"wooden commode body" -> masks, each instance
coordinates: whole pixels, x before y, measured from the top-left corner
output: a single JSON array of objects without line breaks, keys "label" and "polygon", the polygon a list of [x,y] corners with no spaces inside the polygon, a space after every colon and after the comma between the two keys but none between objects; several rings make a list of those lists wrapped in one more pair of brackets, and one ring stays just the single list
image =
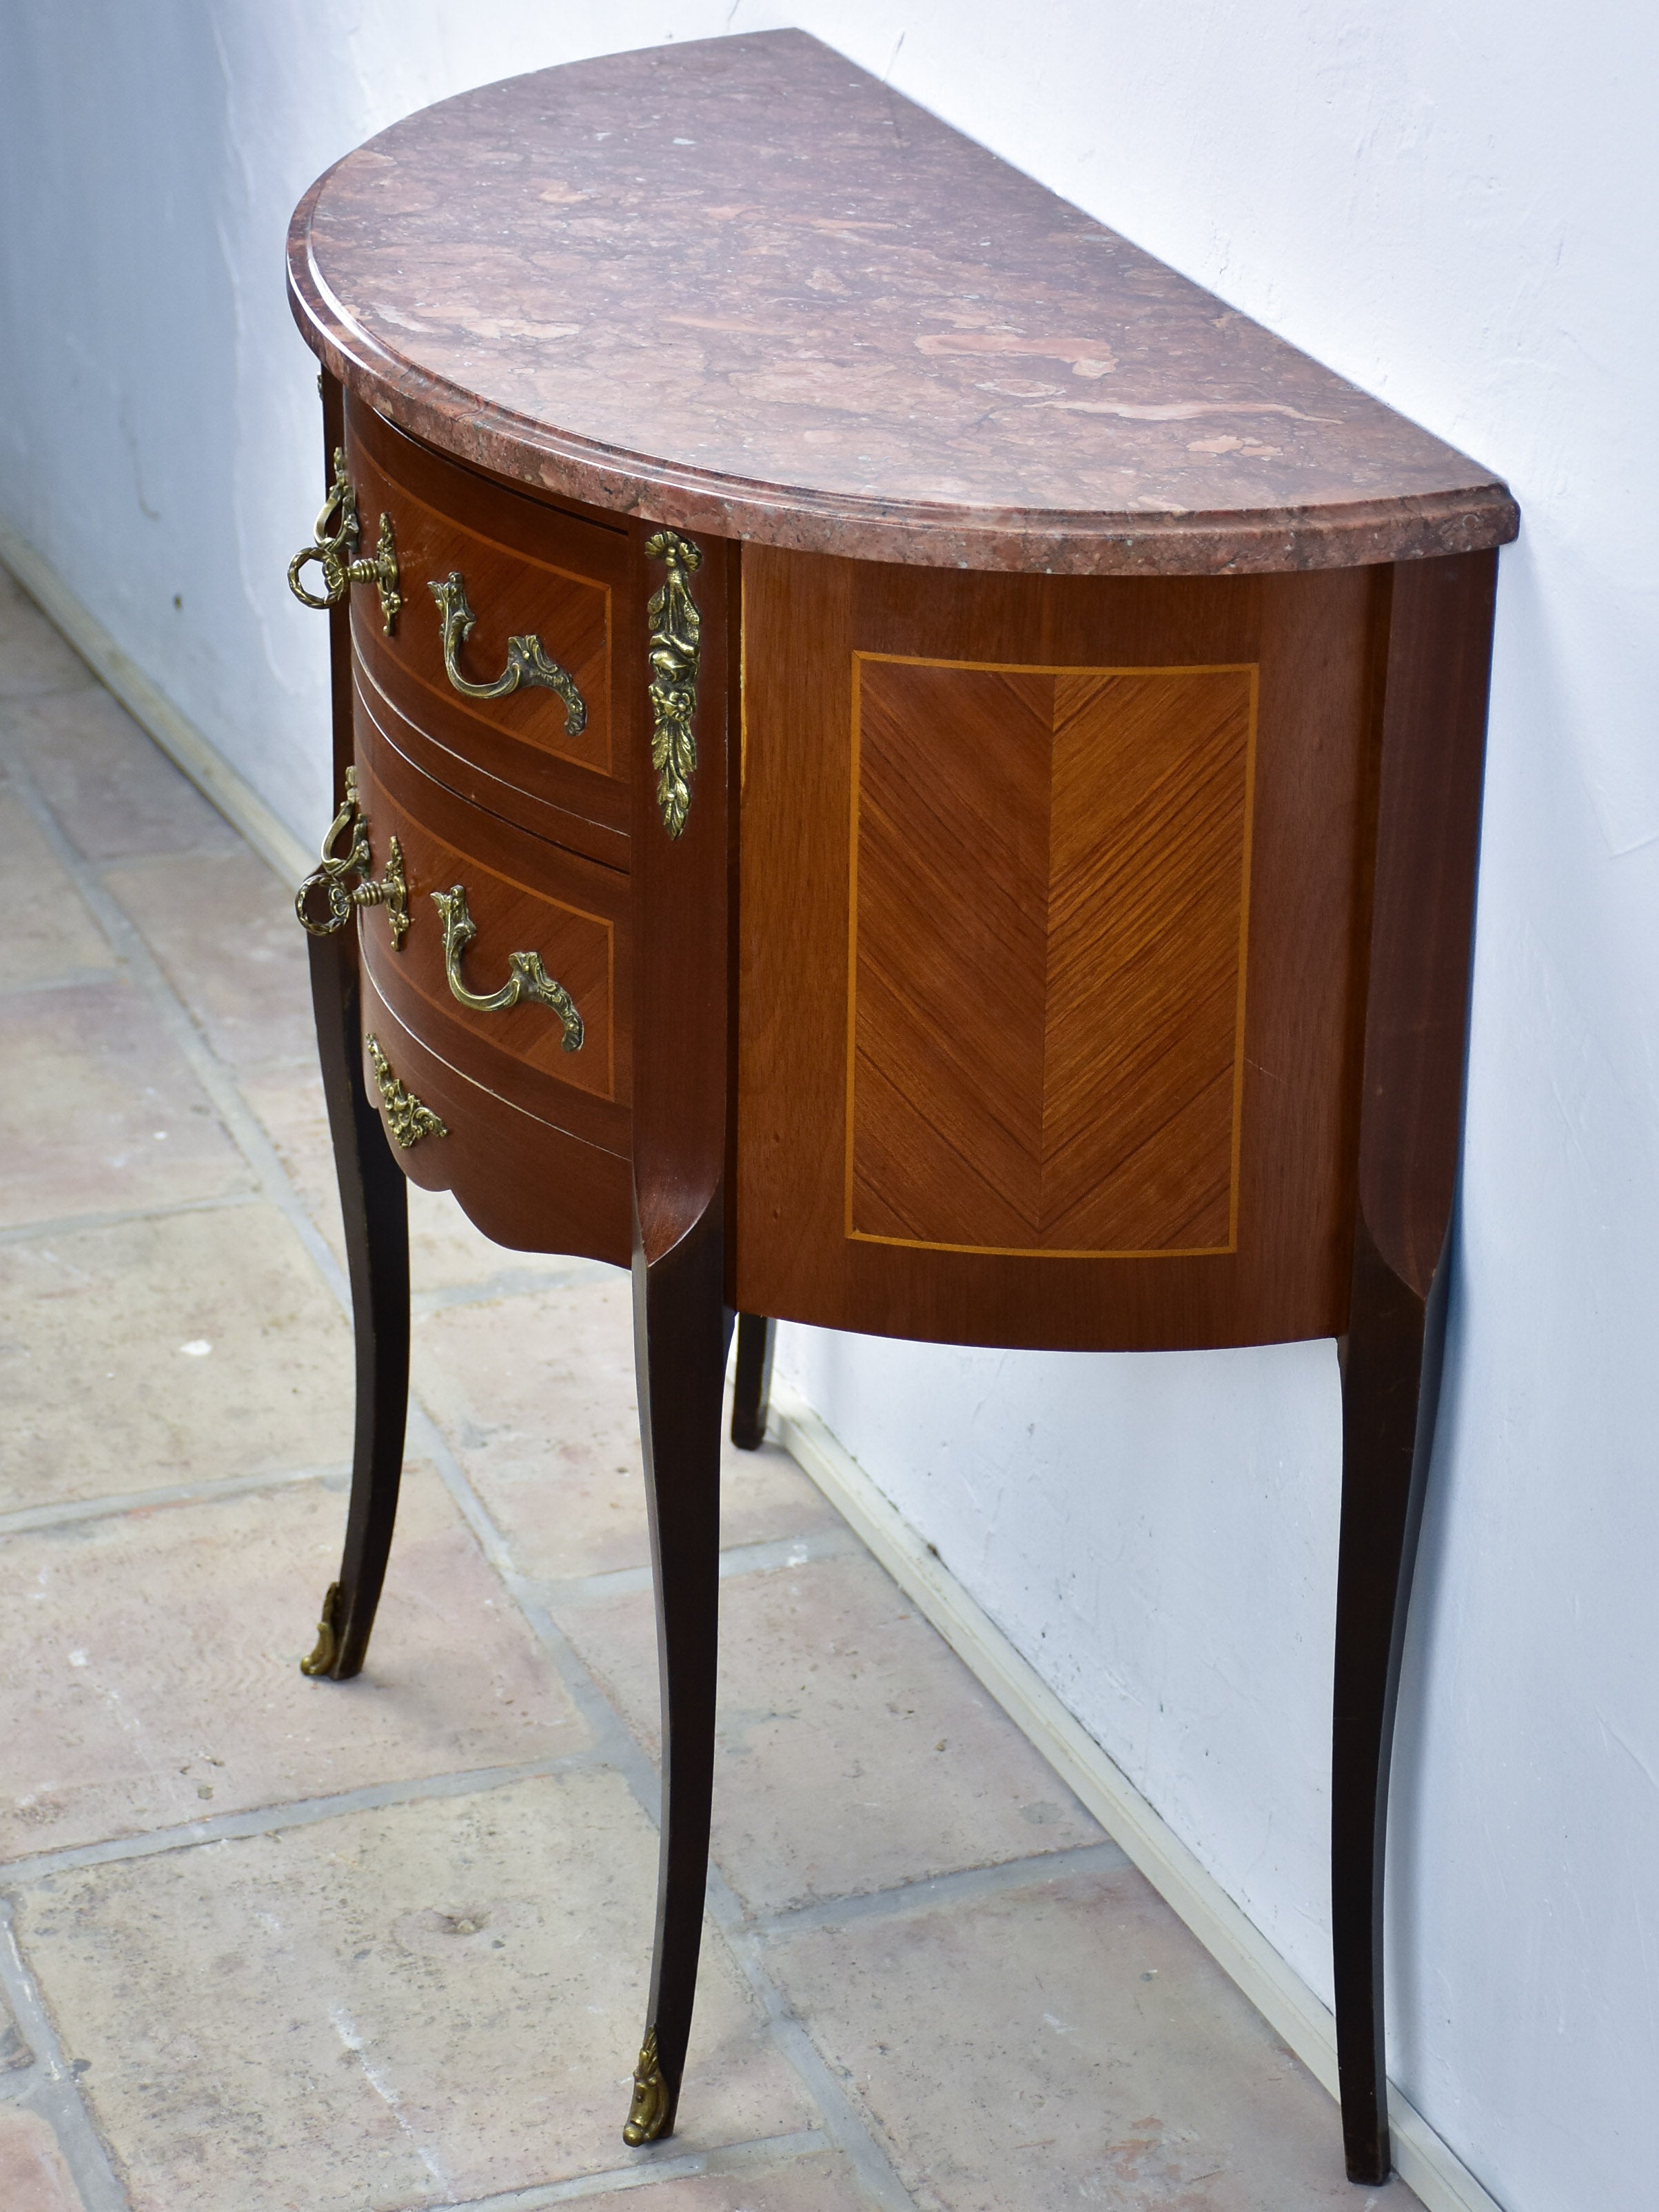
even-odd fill
[{"label": "wooden commode body", "polygon": [[301,203],[289,243],[295,312],[322,362],[328,501],[290,580],[331,614],[339,816],[301,893],[356,1301],[359,1415],[347,1550],[309,1670],[339,1678],[362,1667],[392,1533],[408,1382],[407,1178],[447,1189],[494,1239],[631,1267],[667,1710],[657,1960],[628,2137],[672,2128],[690,2021],[706,1871],[713,1754],[720,1419],[734,1314],[740,1441],[759,1441],[772,1319],[935,1340],[1058,1349],[1202,1348],[1335,1335],[1344,1346],[1345,1458],[1334,1742],[1334,1912],[1345,2135],[1356,2180],[1389,2170],[1381,2022],[1382,1834],[1399,1651],[1433,1418],[1454,1179],[1496,549],[1516,527],[1501,483],[799,33],[782,32],[619,56],[492,86],[410,118],[335,167]]}]

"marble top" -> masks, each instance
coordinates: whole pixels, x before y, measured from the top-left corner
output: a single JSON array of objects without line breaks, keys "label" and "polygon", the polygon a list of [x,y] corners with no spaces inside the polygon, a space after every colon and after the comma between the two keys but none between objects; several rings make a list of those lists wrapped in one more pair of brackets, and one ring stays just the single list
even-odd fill
[{"label": "marble top", "polygon": [[524,76],[432,106],[374,137],[328,171],[296,210],[289,237],[290,290],[301,329],[331,371],[395,422],[450,453],[551,491],[685,528],[870,559],[1072,573],[1221,573],[1344,566],[1491,547],[1516,535],[1516,505],[1492,474],[1231,309],[802,32],[778,31],[636,51]]}]

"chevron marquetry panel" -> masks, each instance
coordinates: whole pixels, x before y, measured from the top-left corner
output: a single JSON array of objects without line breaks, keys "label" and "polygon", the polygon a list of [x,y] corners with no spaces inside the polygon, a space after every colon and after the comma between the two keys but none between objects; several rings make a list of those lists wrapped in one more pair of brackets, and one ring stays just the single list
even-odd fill
[{"label": "chevron marquetry panel", "polygon": [[1255,683],[1254,668],[1061,669],[990,667],[858,654],[854,675],[854,866],[847,1178],[848,1233],[860,1238],[981,1250],[1112,1255],[1222,1253],[1235,1246]]}]

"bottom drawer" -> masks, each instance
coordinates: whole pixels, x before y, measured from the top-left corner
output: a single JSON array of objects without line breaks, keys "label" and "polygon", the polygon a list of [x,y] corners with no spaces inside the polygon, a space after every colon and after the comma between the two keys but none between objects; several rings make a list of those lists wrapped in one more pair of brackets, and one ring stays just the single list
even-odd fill
[{"label": "bottom drawer", "polygon": [[[381,912],[366,907],[359,922],[362,963],[407,1029],[449,1064],[535,1119],[555,1123],[583,1141],[625,1155],[629,1148],[629,957],[630,886],[627,875],[526,833],[439,786],[398,750],[379,728],[360,694],[355,729],[358,792],[377,866],[385,865],[395,836],[406,876],[410,922],[400,950]],[[499,1004],[514,951],[532,955],[580,1018],[580,1048],[569,1048],[570,1030],[558,1010],[530,996]],[[469,903],[472,939],[452,963],[435,896],[460,889]]]},{"label": "bottom drawer", "polygon": [[628,1160],[541,1121],[460,1073],[410,1034],[364,973],[362,988],[365,1079],[392,1141],[394,1154],[408,1179],[429,1189],[450,1189],[468,1217],[490,1239],[509,1248],[590,1257],[624,1267],[631,1263],[631,1176]]}]

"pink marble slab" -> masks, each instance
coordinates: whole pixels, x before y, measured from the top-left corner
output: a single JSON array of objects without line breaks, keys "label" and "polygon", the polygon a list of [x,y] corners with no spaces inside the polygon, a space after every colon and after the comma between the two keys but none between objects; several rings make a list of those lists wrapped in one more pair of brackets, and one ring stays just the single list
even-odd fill
[{"label": "pink marble slab", "polygon": [[634,52],[521,76],[444,101],[390,128],[333,167],[300,204],[289,234],[290,290],[301,330],[331,371],[398,423],[450,453],[551,491],[690,529],[869,559],[1073,573],[1214,573],[1352,565],[1490,547],[1516,535],[1516,505],[1491,472],[1334,375],[799,31],[776,31]]}]

